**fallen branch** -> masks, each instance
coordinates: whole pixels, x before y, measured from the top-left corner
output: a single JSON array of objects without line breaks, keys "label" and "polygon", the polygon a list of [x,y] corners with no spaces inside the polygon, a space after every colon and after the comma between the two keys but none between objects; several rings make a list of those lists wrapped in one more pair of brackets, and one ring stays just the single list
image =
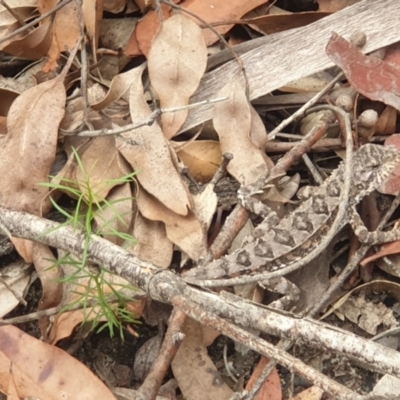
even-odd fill
[{"label": "fallen branch", "polygon": [[[226,293],[221,296],[215,293],[205,292],[187,284],[170,270],[161,270],[149,263],[142,261],[132,254],[102,238],[93,235],[88,247],[91,260],[103,265],[145,291],[154,299],[174,306],[205,325],[211,325],[233,340],[239,340],[241,333],[233,336],[232,324],[259,330],[285,339],[306,343],[311,346],[339,353],[366,365],[372,370],[400,378],[400,353],[345,331],[314,320],[295,318],[275,310],[262,307],[233,295]],[[84,234],[70,227],[62,227],[54,222],[22,212],[12,211],[0,206],[0,221],[14,236],[36,241],[79,255],[87,245]],[[249,334],[249,340],[246,345],[268,357],[273,358],[285,366],[288,355],[277,358],[276,349],[270,351],[270,345],[264,341]],[[216,326],[209,318],[225,322]],[[297,372],[304,377],[303,366]],[[226,324],[229,320],[229,330]]]}]

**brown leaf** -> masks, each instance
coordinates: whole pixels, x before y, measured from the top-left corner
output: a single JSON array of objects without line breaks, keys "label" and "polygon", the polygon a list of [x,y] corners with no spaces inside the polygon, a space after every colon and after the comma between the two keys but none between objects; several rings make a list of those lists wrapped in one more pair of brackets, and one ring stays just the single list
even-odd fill
[{"label": "brown leaf", "polygon": [[[44,66],[43,71],[46,72],[53,71],[57,66],[57,62],[62,52],[65,52],[66,47],[71,50],[76,44],[81,35],[79,22],[78,5],[77,3],[72,2],[59,9],[55,16],[53,28],[53,36],[51,45],[48,51],[48,60],[46,65]],[[51,8],[42,10],[42,14],[47,11],[49,11],[58,3],[54,0]]]},{"label": "brown leaf", "polygon": [[[181,150],[178,150],[177,154],[181,161],[188,167],[193,178],[200,182],[205,183],[209,182],[216,172],[221,162],[221,155],[220,146],[218,142],[210,140],[206,140],[202,141],[198,140],[199,141],[194,141],[182,147]],[[183,143],[179,142],[179,146]]]},{"label": "brown leaf", "polygon": [[[162,109],[188,105],[191,96],[197,88],[206,68],[207,58],[207,49],[200,29],[196,23],[181,14],[177,14],[163,23],[152,43],[148,57],[148,65],[150,80],[153,87],[160,99]],[[175,136],[185,121],[188,114],[188,108],[180,111],[162,114],[161,118],[164,135],[169,139]]]},{"label": "brown leaf", "polygon": [[387,106],[383,111],[381,115],[380,115],[375,128],[376,128],[375,133],[377,135],[388,135],[392,134],[396,132],[397,118],[397,112],[393,107],[389,106]]},{"label": "brown leaf", "polygon": [[221,153],[232,153],[233,159],[228,165],[228,172],[244,185],[249,185],[267,174],[268,168],[262,151],[250,140],[251,118],[250,106],[243,89],[238,81],[233,81],[224,87],[219,94],[220,97],[228,97],[228,100],[216,104],[214,110],[213,124],[220,138]]},{"label": "brown leaf", "polygon": [[365,56],[358,48],[334,32],[326,48],[326,52],[333,62],[341,68],[349,81],[356,90],[368,98],[384,102],[385,104],[390,105],[400,111],[400,67],[396,65],[371,56]]},{"label": "brown leaf", "polygon": [[[58,134],[58,127],[63,116],[66,96],[62,79],[56,78],[29,89],[18,97],[12,105],[7,119],[8,133],[4,140],[0,153],[0,174],[2,178],[0,182],[0,201],[1,205],[17,210],[24,211],[37,215],[41,215],[42,204],[48,192],[47,188],[38,185],[42,182],[47,182],[51,167],[55,158]],[[27,262],[32,262],[31,249],[23,255]],[[17,241],[21,245],[21,238]]]},{"label": "brown leaf", "polygon": [[[38,243],[34,243],[33,260],[35,268],[41,282],[42,290],[42,296],[39,305],[38,310],[45,310],[52,307],[55,307],[61,303],[63,294],[63,285],[60,280],[62,277],[62,272],[60,267],[56,263],[54,255],[48,246]],[[49,317],[43,317],[39,319],[39,323],[42,335],[45,341],[47,341],[47,330],[49,323]]]},{"label": "brown leaf", "polygon": [[25,398],[31,396],[46,400],[52,400],[62,397],[68,397],[85,400],[100,398],[106,400],[115,400],[114,394],[86,367],[74,358],[59,348],[46,344],[11,325],[0,327],[0,385],[3,389],[8,387],[10,364],[12,364],[13,377],[18,393],[19,398]]},{"label": "brown leaf", "polygon": [[134,210],[136,207],[132,193],[131,185],[128,183],[124,183],[124,184],[116,186],[111,190],[106,199],[110,206],[105,205],[102,210],[98,210],[95,215],[93,230],[97,234],[114,243],[121,246],[124,242],[124,240],[113,232],[130,233]]},{"label": "brown leaf", "polygon": [[100,100],[95,103],[91,104],[91,108],[97,111],[99,111],[105,108],[128,92],[129,92],[130,86],[135,80],[137,76],[141,71],[137,68],[133,68],[128,71],[117,75],[113,78],[109,88],[109,90],[102,100]]},{"label": "brown leaf", "polygon": [[[117,141],[118,148],[125,158],[132,166],[137,173],[137,179],[145,189],[176,214],[187,215],[192,206],[191,196],[183,182],[171,159],[171,152],[172,152],[166,139],[157,123],[150,126],[145,126],[122,134],[123,138],[138,142],[138,145],[133,145],[119,139]],[[137,78],[132,84],[130,92],[130,110],[132,121],[141,122],[147,120],[152,113],[144,97],[140,73]],[[143,71],[144,66],[140,66],[140,70]]]},{"label": "brown leaf", "polygon": [[86,31],[92,43],[93,54],[95,55],[98,47],[98,42],[100,34],[100,27],[103,16],[103,0],[83,0],[82,5],[82,10]]},{"label": "brown leaf", "polygon": [[[186,0],[183,4],[186,9],[211,24],[215,24],[214,29],[222,35],[229,31],[233,26],[233,24],[216,24],[220,22],[230,20],[237,20],[253,9],[265,3],[267,0],[249,0],[245,1],[241,0],[221,1],[216,2],[213,0]],[[141,54],[147,55],[153,38],[158,29],[160,22],[156,11],[149,11],[146,15],[138,24],[137,31],[131,38],[126,50],[126,54],[133,56]],[[206,45],[209,46],[219,39],[208,27],[203,30],[203,35]],[[162,10],[164,22],[170,16],[171,8],[162,4]],[[196,23],[200,25],[200,23],[196,18],[192,18]]]},{"label": "brown leaf", "polygon": [[137,241],[137,242],[133,247],[131,251],[140,259],[151,263],[161,268],[168,268],[171,264],[173,253],[173,243],[168,238],[165,225],[163,222],[156,221],[152,221],[142,216],[142,215],[139,211],[136,215],[133,234]]},{"label": "brown leaf", "polygon": [[167,208],[155,198],[147,193],[146,191],[141,189],[138,194],[137,199],[137,204],[142,215],[148,219],[155,221],[161,221],[165,222],[167,235],[170,240],[193,259],[197,261],[201,256],[205,256],[207,247],[206,242],[207,235],[204,227],[195,214],[191,211],[185,216],[177,214]]},{"label": "brown leaf", "polygon": [[95,195],[97,201],[101,201],[105,199],[111,190],[116,184],[111,184],[111,181],[119,178],[132,172],[121,157],[115,143],[116,140],[114,136],[107,136],[103,137],[98,137],[92,140],[81,155],[81,161],[84,167],[84,171],[78,166],[75,167],[75,173],[71,178],[77,181],[79,190],[86,194],[86,198],[89,199],[91,195],[88,191],[87,183],[89,180],[92,191],[92,195]]},{"label": "brown leaf", "polygon": [[192,319],[188,318],[182,330],[186,337],[179,349],[171,365],[172,370],[184,397],[188,399],[194,398],[212,400],[226,400],[230,399],[233,393],[223,381],[208,354],[207,349],[203,343],[200,324]]},{"label": "brown leaf", "polygon": [[[255,400],[282,400],[282,389],[279,374],[275,367],[274,369],[267,379],[265,381],[257,395],[256,394]],[[252,374],[246,386],[246,390],[251,390],[255,383],[262,373],[269,361],[270,360],[263,356],[260,360]]]}]

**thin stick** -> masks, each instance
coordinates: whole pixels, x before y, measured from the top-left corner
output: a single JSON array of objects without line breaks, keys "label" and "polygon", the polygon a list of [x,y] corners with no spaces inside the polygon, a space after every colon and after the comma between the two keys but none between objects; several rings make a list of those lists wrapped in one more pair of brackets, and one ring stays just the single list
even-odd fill
[{"label": "thin stick", "polygon": [[323,96],[343,77],[343,73],[340,73],[328,84],[318,93],[307,102],[288,118],[283,121],[274,129],[267,135],[269,140],[275,139],[275,135],[291,123],[300,116],[303,115],[306,110],[316,104],[322,96]]},{"label": "thin stick", "polygon": [[115,129],[88,130],[80,132],[76,134],[63,131],[62,132],[64,136],[75,135],[81,137],[98,137],[112,135],[119,135],[125,132],[137,129],[144,126],[148,126],[152,125],[157,118],[163,113],[176,112],[185,109],[191,109],[207,104],[215,103],[227,100],[227,96],[215,99],[202,101],[198,103],[194,103],[186,106],[179,106],[179,107],[155,109],[150,115],[147,120],[140,122],[131,124]]}]

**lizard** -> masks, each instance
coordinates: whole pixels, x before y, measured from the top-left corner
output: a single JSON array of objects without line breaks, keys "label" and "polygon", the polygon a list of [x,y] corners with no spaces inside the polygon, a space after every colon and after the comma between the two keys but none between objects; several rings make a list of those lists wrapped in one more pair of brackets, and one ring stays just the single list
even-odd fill
[{"label": "lizard", "polygon": [[[345,166],[343,161],[339,166],[321,186],[315,188],[313,195],[303,202],[292,212],[280,220],[275,212],[271,210],[254,232],[252,236],[247,237],[241,247],[229,255],[225,256],[206,265],[193,268],[184,274],[183,278],[186,282],[202,286],[225,286],[228,281],[223,278],[241,275],[255,275],[255,281],[276,276],[281,276],[303,266],[302,260],[317,247],[329,230],[336,217],[341,199],[341,190],[343,186]],[[400,153],[396,148],[373,144],[366,144],[354,153],[352,184],[346,212],[339,226],[341,230],[347,223],[360,222],[358,218],[353,218],[355,212],[355,206],[367,195],[379,187],[388,177],[400,160]],[[361,233],[365,242],[369,241],[365,228],[355,228],[356,233]],[[400,230],[398,234],[396,238],[400,237]]]}]

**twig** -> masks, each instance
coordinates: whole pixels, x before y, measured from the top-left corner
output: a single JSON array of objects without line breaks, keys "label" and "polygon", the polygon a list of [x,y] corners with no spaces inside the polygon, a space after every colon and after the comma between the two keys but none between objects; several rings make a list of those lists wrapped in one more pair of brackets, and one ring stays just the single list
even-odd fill
[{"label": "twig", "polygon": [[19,15],[3,0],[0,0],[0,2],[7,10],[16,20],[21,26],[23,26],[25,25],[25,21],[21,19]]},{"label": "twig", "polygon": [[319,100],[322,97],[345,75],[341,72],[328,84],[318,93],[307,102],[288,118],[280,123],[279,125],[268,134],[268,139],[270,140],[274,139],[276,134],[295,120],[300,116],[303,115],[306,110],[316,104]]},{"label": "twig", "polygon": [[159,353],[150,370],[145,380],[137,392],[136,399],[144,399],[148,400],[155,399],[167,371],[179,348],[180,342],[176,340],[177,334],[179,331],[181,334],[182,327],[188,316],[178,309],[174,308],[170,317],[167,331]]},{"label": "twig", "polygon": [[32,27],[36,25],[43,20],[51,16],[66,5],[72,1],[73,0],[63,0],[63,1],[53,8],[52,10],[38,18],[26,24],[22,27],[14,31],[1,39],[0,40],[0,44],[1,44],[9,40]]},{"label": "twig", "polygon": [[89,119],[89,110],[90,106],[88,98],[88,88],[87,84],[88,70],[87,56],[85,34],[85,23],[82,8],[83,0],[74,0],[76,1],[81,37],[81,91],[83,103],[83,119],[85,123],[86,127],[92,130],[94,129]]},{"label": "twig", "polygon": [[[88,244],[84,233],[69,227],[29,214],[0,207],[0,220],[14,236],[36,241],[79,255],[86,249],[89,255],[89,260],[104,265],[114,272],[145,291],[155,300],[171,304],[202,323],[212,327],[219,320],[205,318],[207,312],[218,318],[226,318],[235,324],[255,329],[290,340],[299,340],[312,346],[325,348],[355,358],[361,362],[367,363],[368,367],[381,373],[388,373],[400,378],[400,353],[345,331],[314,320],[293,318],[287,315],[257,306],[236,296],[230,301],[228,297],[224,297],[189,286],[172,271],[159,269],[150,263],[141,260],[125,250],[93,234]],[[276,350],[266,350],[269,345],[259,338],[255,338],[256,342],[243,340],[245,344],[271,358],[275,358]],[[242,341],[241,337],[231,334],[226,324],[216,328],[235,340]],[[301,376],[306,375],[302,365],[298,371]],[[193,311],[197,307],[201,315]],[[317,378],[317,385],[321,384]]]},{"label": "twig", "polygon": [[194,103],[186,106],[181,106],[177,107],[156,109],[151,113],[147,120],[140,122],[133,123],[116,129],[111,129],[89,130],[84,131],[76,133],[72,133],[63,131],[62,133],[66,136],[74,135],[81,137],[96,137],[112,135],[119,135],[125,132],[137,129],[144,126],[148,126],[152,125],[157,118],[163,113],[176,112],[185,109],[191,109],[207,104],[215,103],[227,100],[227,96],[215,99],[202,101],[198,103]]}]

